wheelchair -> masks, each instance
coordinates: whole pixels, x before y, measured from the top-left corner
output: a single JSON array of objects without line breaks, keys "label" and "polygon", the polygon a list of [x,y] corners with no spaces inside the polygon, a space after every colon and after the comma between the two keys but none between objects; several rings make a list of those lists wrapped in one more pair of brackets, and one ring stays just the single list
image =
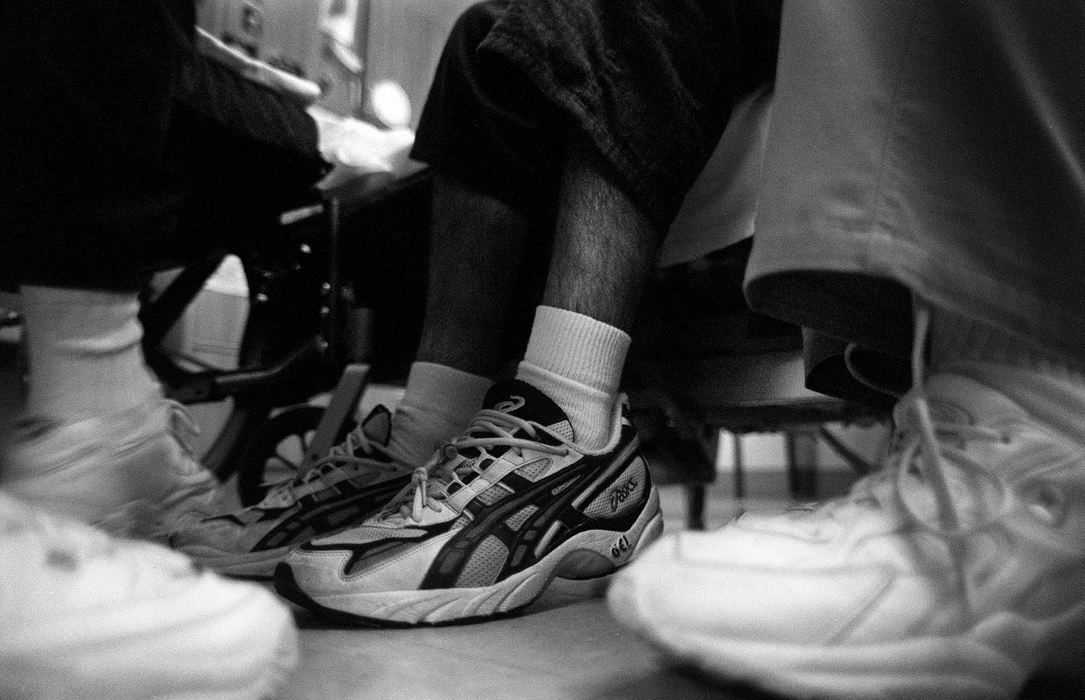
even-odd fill
[{"label": "wheelchair", "polygon": [[[174,272],[164,284],[149,286],[142,296],[140,318],[144,328],[143,347],[146,360],[161,382],[166,396],[188,406],[219,403],[226,408],[200,459],[223,481],[235,476],[242,504],[259,502],[269,482],[310,465],[353,428],[353,409],[367,381],[393,382],[405,376],[421,330],[431,177],[423,171],[399,180],[324,197],[314,193],[310,201],[286,211],[231,250],[223,250]],[[177,349],[168,336],[229,254],[239,259],[247,289],[245,319],[233,367],[207,362]],[[310,402],[314,396],[331,393],[332,401],[326,408]]]}]

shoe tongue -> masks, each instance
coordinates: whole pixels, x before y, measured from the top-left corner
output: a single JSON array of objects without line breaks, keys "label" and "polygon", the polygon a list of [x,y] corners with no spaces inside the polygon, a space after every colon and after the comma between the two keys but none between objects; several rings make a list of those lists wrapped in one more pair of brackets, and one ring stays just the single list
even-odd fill
[{"label": "shoe tongue", "polygon": [[[931,375],[925,384],[924,391],[932,421],[937,424],[983,426],[992,427],[1004,421],[1027,419],[1027,414],[1020,406],[995,389],[966,377],[947,373]],[[946,482],[950,497],[962,527],[968,528],[987,518],[1000,507],[1001,495],[992,477],[974,470],[962,470],[951,457],[944,456],[942,475]],[[932,491],[924,487],[912,492],[911,501],[920,519],[934,524],[937,520],[938,506]],[[918,434],[918,419],[907,401],[903,401],[897,406],[896,421],[902,432]],[[942,437],[959,449],[969,450],[969,444],[956,438]],[[1006,477],[1005,473],[999,474],[996,465],[984,465],[997,470],[991,474],[996,477]]]},{"label": "shoe tongue", "polygon": [[371,441],[383,446],[387,446],[390,440],[392,425],[392,414],[384,405],[379,405],[374,408],[362,422],[361,427],[362,433]]},{"label": "shoe tongue", "polygon": [[571,440],[575,438],[572,428],[565,413],[556,403],[540,390],[522,380],[505,380],[497,383],[487,392],[482,407],[515,416],[524,420],[528,420],[552,429]]}]

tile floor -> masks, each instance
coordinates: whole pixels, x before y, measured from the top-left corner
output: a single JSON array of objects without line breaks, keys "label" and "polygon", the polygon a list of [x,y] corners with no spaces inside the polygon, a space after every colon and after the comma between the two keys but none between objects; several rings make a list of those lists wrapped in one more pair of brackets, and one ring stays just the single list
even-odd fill
[{"label": "tile floor", "polygon": [[[365,698],[428,700],[470,698],[622,699],[717,698],[742,699],[769,697],[752,689],[719,685],[670,663],[658,651],[617,624],[608,614],[603,596],[607,580],[583,582],[555,581],[542,598],[518,617],[467,626],[397,630],[361,629],[324,621],[296,608],[301,647],[300,663],[276,697],[285,700]],[[17,406],[17,384],[11,372],[15,347],[0,334],[0,426],[5,425]],[[1021,697],[1025,699],[1085,697],[1080,687],[1041,678],[1033,682]],[[733,516],[739,504],[727,496],[722,482],[710,494],[706,516],[709,527],[718,526]],[[663,487],[664,510],[669,531],[683,527],[684,499],[681,487]],[[746,508],[779,506],[780,502],[760,501],[743,503]]]}]

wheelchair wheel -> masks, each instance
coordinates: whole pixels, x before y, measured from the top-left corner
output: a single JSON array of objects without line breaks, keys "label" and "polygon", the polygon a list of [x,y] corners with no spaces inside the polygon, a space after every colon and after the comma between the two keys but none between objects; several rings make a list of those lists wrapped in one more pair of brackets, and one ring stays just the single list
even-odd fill
[{"label": "wheelchair wheel", "polygon": [[[256,429],[243,454],[238,472],[238,489],[242,504],[247,506],[260,502],[270,486],[295,476],[301,468],[302,462],[324,413],[324,407],[306,404],[288,407],[277,413]],[[348,420],[336,438],[337,442],[345,438],[346,434],[355,427],[355,422]]]},{"label": "wheelchair wheel", "polygon": [[[224,481],[243,470],[242,458],[250,452],[274,408],[303,403],[311,396],[326,390],[330,375],[314,342],[321,330],[322,281],[325,277],[324,253],[308,237],[294,238],[284,235],[266,241],[259,249],[240,251],[223,279],[213,280],[225,259],[213,257],[180,270],[145,301],[141,319],[145,325],[144,352],[171,397],[187,404],[201,430],[193,446],[202,463]],[[288,361],[299,360],[290,371],[270,380],[258,380],[259,374]],[[216,377],[236,371],[242,375],[222,382]],[[318,237],[322,229],[297,234]],[[184,329],[177,337],[169,335],[174,328]],[[263,479],[262,472],[254,476],[257,486]]]},{"label": "wheelchair wheel", "polygon": [[[161,344],[145,350],[167,393],[185,403],[201,430],[193,445],[203,465],[226,481],[237,469],[239,460],[253,434],[269,417],[273,404],[266,392],[245,392],[214,399],[184,393],[202,370],[228,371],[244,367],[257,367],[267,364],[277,357],[276,330],[269,321],[272,314],[237,295],[220,294],[210,297],[218,303],[208,304],[201,293],[186,308],[186,320],[175,324],[186,329],[178,336],[170,336]],[[210,341],[206,334],[198,337],[199,345],[183,347],[187,334],[197,335],[208,326],[218,334]],[[252,273],[244,269],[246,277]]]}]

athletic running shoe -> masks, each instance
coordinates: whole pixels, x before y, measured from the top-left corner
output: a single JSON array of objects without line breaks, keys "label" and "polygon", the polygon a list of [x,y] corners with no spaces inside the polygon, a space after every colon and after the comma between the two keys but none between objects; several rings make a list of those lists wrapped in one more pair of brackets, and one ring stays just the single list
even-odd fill
[{"label": "athletic running shoe", "polygon": [[658,497],[638,448],[636,433],[620,405],[615,406],[611,439],[604,449],[593,451],[578,446],[567,416],[546,395],[522,381],[495,384],[466,433],[439,450],[426,467],[415,470],[412,484],[378,514],[358,527],[299,546],[276,571],[276,589],[288,599],[314,610],[360,622],[395,625],[432,624],[469,621],[518,611],[534,601],[554,577],[577,579],[604,576],[625,564],[663,529]]},{"label": "athletic running shoe", "polygon": [[902,698],[1013,698],[1033,671],[1064,659],[1080,662],[1085,632],[1085,449],[1042,424],[1002,393],[969,377],[946,373],[911,391],[897,406],[895,444],[881,471],[858,482],[847,497],[777,515],[745,515],[714,533],[686,532],[658,543],[613,582],[607,597],[613,614],[669,652],[720,678],[805,697]]},{"label": "athletic running shoe", "polygon": [[29,415],[16,423],[0,476],[5,490],[50,512],[87,522],[115,535],[150,539],[186,517],[206,516],[216,511],[224,495],[215,476],[198,462],[188,444],[196,430],[187,411],[179,404],[155,394],[138,406],[118,414],[65,423]]},{"label": "athletic running shoe", "polygon": [[388,449],[392,416],[386,408],[379,406],[343,442],[306,472],[273,488],[260,503],[238,511],[209,517],[169,535],[169,545],[219,572],[232,575],[270,578],[276,566],[293,547],[320,535],[329,534],[357,524],[374,514],[410,482],[412,469]]},{"label": "athletic running shoe", "polygon": [[0,493],[0,692],[3,698],[231,698],[262,698],[272,693],[295,663],[297,637],[291,613],[273,594],[254,584],[231,581],[195,567],[183,556],[151,542],[115,539],[84,524],[50,515]]}]

